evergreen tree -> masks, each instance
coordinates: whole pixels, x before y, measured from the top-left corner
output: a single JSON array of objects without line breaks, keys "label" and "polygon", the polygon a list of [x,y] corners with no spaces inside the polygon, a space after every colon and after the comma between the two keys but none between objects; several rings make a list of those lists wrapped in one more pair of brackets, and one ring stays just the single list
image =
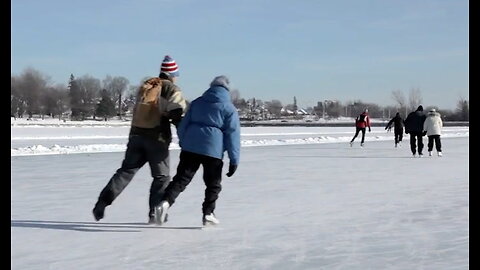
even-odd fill
[{"label": "evergreen tree", "polygon": [[79,86],[73,74],[71,74],[68,87],[70,100],[71,114],[71,119],[73,120],[77,120],[81,118],[83,118],[82,112],[82,108],[83,104],[82,105],[81,91]]},{"label": "evergreen tree", "polygon": [[101,92],[101,99],[99,103],[97,105],[96,111],[96,115],[103,117],[106,122],[109,117],[111,117],[115,116],[116,112],[115,111],[115,104],[112,100],[110,96],[110,94],[107,90],[103,89]]}]

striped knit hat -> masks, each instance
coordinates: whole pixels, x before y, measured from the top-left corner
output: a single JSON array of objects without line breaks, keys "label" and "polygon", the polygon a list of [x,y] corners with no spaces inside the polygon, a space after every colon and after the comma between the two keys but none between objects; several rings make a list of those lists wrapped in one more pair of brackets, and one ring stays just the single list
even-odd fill
[{"label": "striped knit hat", "polygon": [[160,73],[164,73],[172,77],[178,77],[179,75],[179,70],[177,65],[175,61],[170,56],[166,55],[161,65]]}]

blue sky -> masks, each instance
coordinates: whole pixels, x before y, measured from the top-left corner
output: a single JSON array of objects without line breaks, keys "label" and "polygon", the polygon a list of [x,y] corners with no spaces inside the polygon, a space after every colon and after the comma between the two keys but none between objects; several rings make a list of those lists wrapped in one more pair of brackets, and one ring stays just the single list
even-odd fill
[{"label": "blue sky", "polygon": [[401,1],[343,0],[336,1],[310,0],[249,0],[227,1],[213,0],[205,1],[183,0],[91,1],[17,0],[11,2],[11,75],[19,75],[26,67],[32,67],[51,77],[51,82],[67,84],[71,72],[78,77],[88,74],[101,80],[107,75],[126,77],[133,84],[138,84],[145,76],[157,76],[162,59],[167,54],[175,59],[180,69],[179,85],[187,98],[191,100],[202,94],[215,76],[222,74],[229,76],[234,88],[239,90],[241,97],[246,99],[254,97],[266,101],[277,99],[285,104],[292,103],[295,95],[300,106],[315,106],[318,100],[335,99],[344,103],[354,100],[376,103],[381,106],[395,105],[391,92],[400,89],[407,96],[411,88],[420,89],[424,106],[437,106],[443,109],[454,109],[459,98],[468,99],[469,55],[469,8],[467,0],[405,0]]}]

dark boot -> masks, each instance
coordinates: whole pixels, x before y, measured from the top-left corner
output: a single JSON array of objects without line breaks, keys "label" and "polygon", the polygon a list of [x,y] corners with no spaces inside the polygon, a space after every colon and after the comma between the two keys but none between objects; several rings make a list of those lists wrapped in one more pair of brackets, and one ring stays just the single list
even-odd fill
[{"label": "dark boot", "polygon": [[101,220],[104,216],[104,212],[107,205],[105,202],[101,201],[97,201],[93,210],[93,212],[92,210],[95,220],[97,221]]}]

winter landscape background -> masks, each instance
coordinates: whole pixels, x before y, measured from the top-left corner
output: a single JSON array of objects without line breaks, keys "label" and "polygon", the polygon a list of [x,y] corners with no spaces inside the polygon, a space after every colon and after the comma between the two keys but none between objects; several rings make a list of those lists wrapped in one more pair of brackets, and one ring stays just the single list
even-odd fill
[{"label": "winter landscape background", "polygon": [[[106,211],[105,219],[94,222],[91,211],[99,193],[121,163],[129,128],[129,122],[99,122],[65,123],[58,121],[11,121],[11,269],[469,269],[469,127],[444,127],[442,138],[444,156],[412,158],[406,137],[401,148],[394,148],[393,135],[380,127],[372,127],[372,132],[366,134],[365,148],[359,147],[360,137],[351,148],[348,143],[355,131],[353,127],[243,127],[240,167],[233,177],[223,179],[223,187],[215,212],[221,223],[217,228],[201,228],[201,207],[204,187],[201,170],[169,211],[169,221],[163,226],[147,225],[148,193],[151,180],[148,165],[141,169],[131,183]],[[171,147],[171,175],[175,173],[179,152],[175,137]]]}]

